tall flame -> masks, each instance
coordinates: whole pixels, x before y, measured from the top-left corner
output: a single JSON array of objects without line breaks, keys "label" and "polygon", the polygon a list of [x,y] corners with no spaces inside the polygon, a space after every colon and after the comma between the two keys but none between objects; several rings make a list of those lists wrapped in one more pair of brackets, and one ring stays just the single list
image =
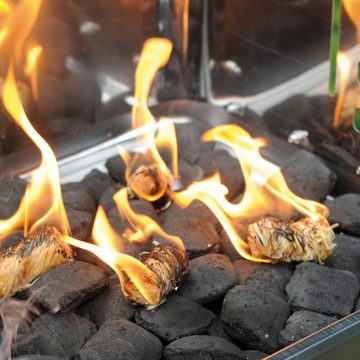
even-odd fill
[{"label": "tall flame", "polygon": [[337,63],[340,71],[339,72],[340,80],[338,97],[334,114],[333,125],[334,128],[337,129],[341,126],[342,121],[341,120],[341,113],[343,106],[346,93],[347,86],[349,81],[351,69],[351,61],[349,57],[343,53],[339,53],[337,57]]},{"label": "tall flame", "polygon": [[347,13],[350,18],[355,26],[357,30],[358,41],[359,40],[360,42],[360,0],[343,0],[344,6]]},{"label": "tall flame", "polygon": [[[42,0],[23,0],[17,4],[9,14],[7,21],[1,31],[5,31],[7,39],[12,42],[8,72],[6,76],[3,94],[3,102],[5,108],[12,118],[23,130],[38,148],[41,152],[42,158],[40,166],[32,172],[32,179],[17,211],[13,216],[5,220],[0,220],[0,239],[2,239],[15,230],[23,228],[26,234],[30,233],[43,224],[53,224],[64,234],[68,234],[68,224],[62,200],[58,168],[55,156],[50,147],[46,142],[33,127],[24,110],[17,86],[15,71],[15,63],[20,60],[25,43],[33,27],[37,17]],[[32,66],[29,70],[29,75],[36,67],[36,57],[33,62]]]},{"label": "tall flame", "polygon": [[225,144],[233,150],[239,161],[244,176],[246,187],[242,199],[236,204],[230,203],[226,198],[227,188],[221,184],[219,175],[217,174],[210,178],[190,185],[188,189],[178,193],[172,193],[171,197],[180,207],[186,207],[194,200],[199,200],[206,204],[216,216],[223,227],[235,248],[243,258],[256,261],[267,262],[268,260],[255,257],[250,254],[248,245],[241,233],[243,228],[251,222],[268,215],[278,216],[285,219],[292,218],[296,212],[316,220],[326,214],[327,208],[319,203],[301,198],[292,193],[288,187],[278,167],[261,157],[260,148],[263,144],[261,140],[254,139],[241,127],[234,125],[221,125],[206,132],[203,136],[203,141],[215,141]]},{"label": "tall flame", "polygon": [[[167,64],[172,50],[172,42],[163,38],[151,38],[145,42],[136,71],[135,78],[135,88],[134,103],[132,111],[132,126],[134,130],[143,126],[150,126],[146,134],[140,135],[137,139],[138,146],[145,149],[145,156],[141,156],[127,153],[124,149],[119,148],[120,154],[127,165],[126,174],[127,181],[137,168],[143,164],[145,158],[148,165],[156,165],[164,176],[168,178],[175,178],[178,176],[177,163],[177,148],[175,130],[174,124],[166,119],[160,119],[159,124],[164,126],[160,126],[156,135],[156,121],[147,104],[150,91],[153,81],[159,69]],[[172,166],[171,172],[160,154],[161,150],[166,150],[171,154]],[[155,195],[150,200],[156,200],[161,194]]]}]

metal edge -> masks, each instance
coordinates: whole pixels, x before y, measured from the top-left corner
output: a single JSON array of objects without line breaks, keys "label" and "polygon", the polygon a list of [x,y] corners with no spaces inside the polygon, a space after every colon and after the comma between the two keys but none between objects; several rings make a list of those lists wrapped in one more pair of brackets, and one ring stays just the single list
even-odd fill
[{"label": "metal edge", "polygon": [[305,360],[312,359],[330,350],[360,334],[360,311],[357,311],[349,315],[322,329],[287,347],[265,358],[269,360]]}]

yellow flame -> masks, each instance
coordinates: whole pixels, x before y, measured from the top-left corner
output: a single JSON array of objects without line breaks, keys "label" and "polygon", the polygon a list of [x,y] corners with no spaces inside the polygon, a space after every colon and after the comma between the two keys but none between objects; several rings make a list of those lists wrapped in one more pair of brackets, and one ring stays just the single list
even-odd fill
[{"label": "yellow flame", "polygon": [[339,86],[339,92],[335,110],[334,114],[333,125],[334,128],[336,129],[340,128],[342,123],[341,118],[341,113],[343,106],[346,93],[347,86],[349,81],[351,69],[351,61],[349,57],[343,53],[338,53],[337,58],[337,62],[339,70],[340,81]]},{"label": "yellow flame", "polygon": [[40,46],[36,46],[32,48],[28,51],[27,58],[27,63],[25,69],[25,73],[30,77],[31,81],[32,95],[33,93],[34,100],[38,100],[38,94],[37,73],[37,65],[39,57],[44,49]]},{"label": "yellow flame", "polygon": [[343,0],[344,6],[347,13],[350,18],[355,26],[357,30],[358,41],[359,40],[360,42],[360,0]]},{"label": "yellow flame", "polygon": [[316,202],[300,198],[291,192],[278,167],[261,157],[259,150],[263,143],[257,139],[253,139],[244,129],[235,125],[221,125],[206,132],[203,136],[204,141],[215,141],[225,144],[233,150],[239,161],[244,177],[246,186],[242,199],[236,204],[230,203],[226,198],[227,188],[221,184],[219,175],[217,174],[210,178],[191,185],[184,191],[171,194],[172,199],[181,207],[186,207],[194,200],[199,200],[206,204],[216,216],[226,232],[232,243],[241,256],[247,259],[267,262],[268,260],[255,257],[250,253],[246,240],[238,231],[238,225],[246,225],[262,217],[271,215],[287,219],[291,219],[295,212],[317,219],[327,213],[326,207]]},{"label": "yellow flame", "polygon": [[68,230],[68,224],[62,200],[58,168],[56,158],[50,147],[42,137],[37,132],[31,124],[24,111],[16,84],[13,65],[11,63],[6,77],[3,97],[3,101],[5,108],[14,120],[23,130],[36,145],[41,152],[42,158],[40,166],[32,172],[32,178],[24,197],[16,213],[10,218],[6,220],[0,220],[0,238],[3,238],[13,231],[23,227],[26,235],[34,230],[44,224],[51,224],[56,226],[63,234],[67,234]]},{"label": "yellow flame", "polygon": [[180,238],[166,234],[154,220],[145,215],[137,214],[132,210],[128,201],[127,189],[123,188],[116,193],[114,198],[121,216],[129,225],[121,236],[114,231],[110,224],[102,207],[99,207],[93,226],[92,237],[97,246],[77,240],[68,236],[64,238],[70,244],[83,249],[90,251],[114,269],[120,280],[123,289],[127,279],[124,274],[132,281],[147,301],[153,304],[157,302],[156,295],[151,290],[149,283],[150,279],[154,279],[155,275],[142,263],[133,257],[123,253],[119,252],[123,247],[125,241],[134,242],[141,242],[147,240],[153,235],[158,235],[166,240],[175,244],[183,249],[183,244]]},{"label": "yellow flame", "polygon": [[151,289],[147,285],[150,279],[154,279],[154,273],[138,260],[131,256],[114,251],[110,248],[103,246],[99,246],[75,239],[69,236],[65,236],[63,240],[74,246],[91,252],[98,257],[106,262],[116,273],[121,281],[122,287],[125,285],[125,279],[123,275],[124,272],[127,276],[134,284],[147,301],[152,304],[156,304],[156,300]]},{"label": "yellow flame", "polygon": [[11,57],[14,63],[18,63],[21,60],[25,42],[34,26],[43,0],[22,0],[17,3],[7,15],[6,18],[2,24],[0,34],[0,44],[4,44],[5,39],[9,41],[8,47],[11,48]]},{"label": "yellow flame", "polygon": [[[126,179],[128,180],[132,174],[139,166],[143,164],[144,157],[147,163],[151,165],[157,164],[161,172],[170,179],[178,175],[177,164],[177,156],[175,128],[174,124],[169,121],[166,126],[160,126],[156,135],[156,121],[147,104],[151,86],[158,71],[162,67],[166,65],[170,57],[172,49],[172,45],[171,41],[163,38],[151,38],[145,42],[136,71],[135,78],[135,86],[134,105],[132,111],[132,126],[134,130],[143,126],[150,126],[146,134],[138,136],[137,140],[138,146],[146,148],[145,156],[140,156],[132,154],[128,154],[124,149],[119,149],[122,157],[127,167],[126,172]],[[172,172],[171,172],[159,152],[159,148],[166,149],[171,152],[172,164]],[[156,194],[152,196],[156,201]]]},{"label": "yellow flame", "polygon": [[5,0],[1,0],[0,3],[0,14],[8,14],[12,11],[12,7],[11,3],[9,3]]},{"label": "yellow flame", "polygon": [[[62,200],[58,168],[54,153],[46,142],[33,127],[25,112],[17,86],[15,71],[15,64],[21,60],[25,43],[36,21],[42,0],[24,0],[17,3],[7,17],[2,28],[2,34],[6,33],[7,41],[11,42],[9,64],[4,86],[3,97],[4,107],[12,118],[22,129],[38,148],[41,152],[42,158],[40,166],[33,171],[31,181],[16,213],[8,219],[0,220],[0,240],[15,230],[23,228],[26,235],[45,223],[54,225],[64,234],[68,234],[68,224]],[[36,67],[36,57],[33,62],[33,68]],[[1,40],[5,38],[0,35]]]}]

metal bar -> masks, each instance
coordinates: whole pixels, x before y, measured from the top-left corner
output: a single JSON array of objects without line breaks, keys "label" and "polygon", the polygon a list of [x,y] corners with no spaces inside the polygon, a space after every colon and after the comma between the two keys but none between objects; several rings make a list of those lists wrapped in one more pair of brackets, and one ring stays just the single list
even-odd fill
[{"label": "metal bar", "polygon": [[[270,360],[306,360],[315,359],[322,354],[327,353],[331,350],[348,341],[360,335],[360,310],[340,320],[309,336],[282,350],[266,358]],[[357,347],[358,351],[358,355],[355,354],[350,358],[341,357],[341,360],[352,359],[357,359],[360,353],[360,341]]]}]

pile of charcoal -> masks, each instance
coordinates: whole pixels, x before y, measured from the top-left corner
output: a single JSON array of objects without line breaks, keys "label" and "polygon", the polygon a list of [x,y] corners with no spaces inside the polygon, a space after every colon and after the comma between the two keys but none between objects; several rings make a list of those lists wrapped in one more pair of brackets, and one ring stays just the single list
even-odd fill
[{"label": "pile of charcoal", "polygon": [[[300,150],[289,158],[282,171],[292,191],[305,198],[327,203],[330,210],[330,222],[339,224],[336,237],[337,248],[322,266],[316,263],[266,264],[247,261],[238,255],[215,217],[207,207],[197,200],[184,210],[173,204],[165,211],[157,213],[151,204],[140,200],[130,200],[130,204],[136,213],[147,215],[159,223],[167,233],[180,236],[184,243],[190,260],[190,274],[176,293],[172,295],[161,305],[152,310],[131,305],[122,294],[118,278],[107,265],[88,252],[76,249],[76,260],[57,267],[44,274],[24,293],[15,295],[13,300],[30,301],[37,306],[28,320],[20,323],[18,332],[12,344],[12,352],[16,359],[31,359],[46,360],[75,359],[80,360],[103,359],[155,360],[260,359],[289,345],[360,308],[359,293],[360,261],[360,194],[343,195],[330,202],[326,198],[335,185],[336,175],[316,156],[304,150]],[[112,196],[124,183],[125,166],[120,157],[113,157],[106,162],[108,173],[93,169],[81,182],[62,184],[63,197],[73,236],[82,240],[91,242],[91,230],[98,204],[103,206],[114,229],[121,234],[127,225],[120,217]],[[193,141],[180,133],[180,172],[185,183],[210,175],[216,170],[220,171],[222,180],[229,190],[229,198],[234,199],[240,196],[245,186],[238,162],[225,151],[215,149],[212,144]],[[0,180],[0,218],[6,218],[16,211],[27,183],[18,178]],[[158,239],[154,238],[143,245],[133,245],[121,250],[137,257],[143,250],[149,250]],[[23,237],[18,231],[1,244],[2,248],[12,246]],[[182,147],[185,137],[187,145]]]}]

